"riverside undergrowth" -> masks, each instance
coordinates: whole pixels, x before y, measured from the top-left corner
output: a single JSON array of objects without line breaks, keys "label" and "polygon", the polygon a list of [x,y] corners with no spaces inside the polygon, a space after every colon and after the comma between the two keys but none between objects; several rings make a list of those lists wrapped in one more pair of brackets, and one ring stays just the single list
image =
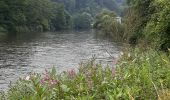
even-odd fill
[{"label": "riverside undergrowth", "polygon": [[164,53],[158,52],[154,50],[148,50],[143,52],[139,49],[133,49],[121,53],[121,57],[118,60],[114,58],[113,63],[114,67],[103,67],[102,65],[98,64],[93,60],[85,64],[81,64],[78,70],[72,69],[59,74],[56,73],[55,69],[54,67],[51,72],[46,70],[43,74],[32,74],[24,78],[18,80],[15,85],[10,86],[8,91],[4,93],[1,93],[0,98],[3,100],[149,100],[170,100],[170,58],[169,53]]}]

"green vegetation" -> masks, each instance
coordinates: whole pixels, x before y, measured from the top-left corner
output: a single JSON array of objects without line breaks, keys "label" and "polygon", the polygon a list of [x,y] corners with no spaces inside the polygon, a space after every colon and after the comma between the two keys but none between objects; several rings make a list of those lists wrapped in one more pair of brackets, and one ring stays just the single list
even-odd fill
[{"label": "green vegetation", "polygon": [[127,0],[127,4],[128,6],[126,10],[125,8],[125,12],[123,18],[122,23],[117,23],[116,19],[117,15],[110,11],[111,12],[106,11],[101,13],[97,15],[96,20],[94,26],[94,28],[102,30],[104,33],[108,34],[108,33],[114,37],[120,37],[123,39],[121,40],[126,40],[131,44],[138,44],[144,43],[142,44],[147,44],[157,49],[160,49],[166,51],[170,47],[170,4],[169,0]]},{"label": "green vegetation", "polygon": [[69,16],[61,5],[50,1],[50,0],[10,0],[1,0],[0,3],[0,27],[1,31],[8,31],[9,33],[14,32],[28,32],[41,31],[56,30],[63,29],[67,28],[64,26],[70,26],[68,25],[69,20],[70,20],[68,16]]},{"label": "green vegetation", "polygon": [[73,22],[72,24],[72,18],[70,14],[66,11],[65,10],[64,6],[59,4],[59,5],[54,8],[56,9],[53,9],[53,16],[54,16],[51,20],[51,30],[55,31],[60,30],[69,29],[73,28],[72,27]]},{"label": "green vegetation", "polygon": [[63,3],[64,4],[66,9],[70,14],[74,15],[80,13],[80,14],[84,12],[86,12],[92,15],[93,16],[94,16],[98,13],[103,9],[106,9],[114,11],[118,14],[120,15],[123,10],[124,6],[126,6],[126,1],[124,0],[51,0],[59,3]]},{"label": "green vegetation", "polygon": [[91,27],[91,23],[93,20],[92,16],[88,13],[84,12],[84,13],[76,15],[75,16],[73,19],[74,21],[74,28],[77,29],[90,29]]},{"label": "green vegetation", "polygon": [[[121,10],[124,4],[123,1],[105,0],[11,0],[1,0],[0,3],[0,31],[3,32],[13,33],[24,32],[33,32],[52,31],[63,30],[67,29],[76,28],[80,29],[85,28],[90,28],[93,22],[92,18],[93,19],[96,15],[98,13],[103,9],[106,9],[113,10],[117,13],[122,12],[122,10]],[[118,3],[121,7],[121,8],[117,7]]]},{"label": "green vegetation", "polygon": [[123,37],[124,33],[124,25],[119,21],[117,21],[122,19],[116,19],[118,18],[116,14],[112,11],[106,10],[104,10],[96,16],[96,18],[95,22],[93,26],[95,29],[101,30],[106,34],[111,35],[113,38],[118,40],[119,38],[119,40]]},{"label": "green vegetation", "polygon": [[28,76],[24,79],[20,79],[14,86],[10,86],[10,89],[5,94],[1,92],[1,99],[6,100],[59,100],[63,99],[88,100],[104,99],[111,100],[119,100],[117,99],[126,100],[135,100],[135,99],[139,100],[150,99],[155,100],[157,99],[162,100],[166,100],[170,99],[170,82],[169,84],[170,78],[170,57],[163,53],[152,50],[148,50],[147,52],[143,52],[138,49],[133,49],[128,52],[123,52],[121,58],[117,60],[113,60],[113,63],[116,64],[113,68],[109,67],[105,68],[99,64],[95,64],[94,60],[86,64],[82,64],[77,72],[74,69],[66,71],[59,75],[57,75],[55,69],[50,72],[46,71],[43,75],[37,74],[33,74]]},{"label": "green vegetation", "polygon": [[166,50],[170,47],[170,30],[169,32],[170,26],[170,4],[169,0],[128,0],[129,7],[127,11],[127,13],[125,17],[126,27],[126,32],[125,30],[126,36],[130,42],[131,43],[136,43],[142,40],[147,41],[144,43],[146,43],[161,49]]},{"label": "green vegetation", "polygon": [[[58,75],[54,69],[50,72],[47,71],[43,74],[33,74],[23,79],[18,80],[16,84],[10,87],[10,89],[5,93],[1,93],[0,98],[4,100],[59,100],[63,99],[88,100],[96,100],[100,99],[113,100],[145,100],[169,100],[170,98],[170,46],[170,4],[169,0],[127,0],[128,7],[125,14],[122,14],[123,10],[126,5],[125,1],[119,0],[44,0],[0,0],[0,31],[5,32],[11,32],[46,31],[53,30],[53,31],[72,28],[79,29],[87,29],[91,28],[91,23],[95,29],[102,30],[105,34],[109,34],[116,39],[120,38],[127,41],[131,44],[137,44],[142,45],[142,48],[128,50],[122,53],[120,58],[117,60],[114,59],[113,63],[114,67],[105,67],[99,64],[95,64],[93,60],[89,63],[80,65],[80,67],[77,72],[73,69]],[[123,16],[123,20],[121,24],[116,18],[119,16]],[[145,43],[150,50],[144,48]],[[164,50],[165,52],[158,51],[158,49]],[[118,4],[121,8],[117,7]]]}]

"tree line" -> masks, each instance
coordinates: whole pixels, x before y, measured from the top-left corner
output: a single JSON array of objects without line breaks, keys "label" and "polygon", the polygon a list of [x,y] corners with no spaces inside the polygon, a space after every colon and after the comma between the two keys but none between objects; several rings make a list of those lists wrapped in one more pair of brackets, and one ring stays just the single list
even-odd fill
[{"label": "tree line", "polygon": [[157,48],[161,49],[166,50],[169,48],[170,48],[170,12],[170,4],[169,0],[128,0],[129,9],[128,7],[127,12],[127,13],[125,17],[126,21],[125,20],[126,26],[126,31],[125,31],[127,36],[130,41],[130,42],[137,43],[143,41],[146,43],[144,44],[149,44]]},{"label": "tree line", "polygon": [[91,25],[97,13],[99,13],[102,9],[106,9],[113,10],[118,14],[121,14],[121,6],[119,8],[118,5],[124,5],[123,4],[123,0],[1,0],[0,3],[0,31],[3,32],[10,32],[8,33],[15,32],[35,32],[48,31],[52,31],[68,29],[74,28],[77,29],[84,29],[91,28]]},{"label": "tree line", "polygon": [[[119,23],[115,23],[115,14],[111,14],[115,12],[110,12],[110,14],[106,13],[107,12],[100,14],[99,15],[96,19],[95,25],[94,27],[102,30],[106,33],[108,34],[108,33],[112,35],[113,37],[117,36],[122,37],[121,39],[126,41],[130,43],[131,44],[140,44],[153,46],[154,48],[161,49],[167,51],[170,46],[170,4],[169,0],[127,0],[127,5],[128,5],[124,12],[123,20],[121,21],[123,22],[120,26]],[[116,25],[116,29],[115,27]]]},{"label": "tree line", "polygon": [[53,2],[52,2],[49,0],[1,0],[0,3],[0,29],[1,31],[10,32],[28,32],[41,31],[56,30],[68,28],[70,27],[70,17],[68,13],[65,10],[63,6],[63,5]]}]

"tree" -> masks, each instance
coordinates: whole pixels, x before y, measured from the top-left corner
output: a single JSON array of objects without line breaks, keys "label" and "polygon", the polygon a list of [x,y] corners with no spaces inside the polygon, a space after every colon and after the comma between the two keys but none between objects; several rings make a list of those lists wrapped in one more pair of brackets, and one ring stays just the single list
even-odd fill
[{"label": "tree", "polygon": [[122,38],[124,33],[124,29],[122,23],[120,23],[117,19],[117,15],[112,11],[106,10],[104,10],[96,16],[96,19],[94,24],[93,27],[97,29],[101,30],[106,34],[113,36],[111,37],[115,37],[119,39],[120,39]]},{"label": "tree", "polygon": [[[28,32],[43,31],[47,31],[51,30],[52,27],[55,27],[55,30],[62,29],[64,28],[65,29],[69,27],[70,21],[71,19],[69,15],[65,10],[63,6],[60,5],[62,4],[58,4],[49,0],[1,0],[0,3],[0,31],[7,30],[11,33],[22,32]],[[55,22],[55,23],[53,22],[54,20]]]},{"label": "tree", "polygon": [[128,38],[127,40],[131,43],[136,44],[139,39],[139,38],[143,37],[143,30],[147,23],[151,18],[151,15],[153,10],[151,9],[154,9],[150,7],[150,4],[155,0],[128,0],[128,3],[129,7],[126,12],[127,12],[125,17],[126,21],[125,19],[126,26],[125,31],[127,39]]},{"label": "tree", "polygon": [[152,6],[155,7],[155,10],[151,17],[152,17],[152,19],[148,21],[148,22],[144,30],[144,33],[145,37],[149,43],[154,44],[155,46],[164,50],[168,50],[169,47],[170,49],[170,12],[169,14],[170,10],[170,4],[169,0],[160,0],[162,1],[157,1],[153,2]]},{"label": "tree", "polygon": [[59,30],[71,28],[72,24],[72,20],[71,22],[72,19],[68,12],[66,11],[65,10],[63,5],[59,4],[57,4],[53,10],[53,17],[51,21],[52,26],[51,24],[53,30]]},{"label": "tree", "polygon": [[126,18],[126,29],[125,33],[127,33],[126,35],[131,43],[135,43],[140,40],[145,40],[146,43],[151,45],[155,47],[160,49],[167,50],[170,46],[170,31],[169,33],[170,27],[170,4],[169,0],[128,0],[129,8],[126,15],[125,20]]},{"label": "tree", "polygon": [[75,16],[74,17],[73,21],[74,19],[74,28],[77,29],[87,29],[91,28],[91,23],[92,25],[91,21],[92,23],[92,16],[88,13],[84,12],[81,14],[79,14]]}]

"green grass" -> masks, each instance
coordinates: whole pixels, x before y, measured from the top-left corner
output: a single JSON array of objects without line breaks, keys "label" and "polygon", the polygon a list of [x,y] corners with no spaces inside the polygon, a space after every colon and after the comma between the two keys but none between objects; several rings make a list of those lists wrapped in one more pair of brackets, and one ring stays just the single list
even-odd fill
[{"label": "green grass", "polygon": [[54,68],[49,72],[47,71],[43,74],[33,74],[26,78],[27,79],[22,79],[18,80],[16,84],[10,87],[10,89],[5,93],[1,93],[0,98],[3,100],[159,100],[166,100],[170,99],[170,59],[169,54],[153,51],[155,50],[149,50],[142,52],[138,49],[132,49],[134,50],[129,50],[123,53],[119,60],[114,60],[113,63],[116,63],[115,68],[107,67],[103,68],[100,64],[96,64],[94,60],[91,61],[85,64],[80,65],[79,71],[75,71],[74,69],[66,71],[59,75],[56,72]]}]

